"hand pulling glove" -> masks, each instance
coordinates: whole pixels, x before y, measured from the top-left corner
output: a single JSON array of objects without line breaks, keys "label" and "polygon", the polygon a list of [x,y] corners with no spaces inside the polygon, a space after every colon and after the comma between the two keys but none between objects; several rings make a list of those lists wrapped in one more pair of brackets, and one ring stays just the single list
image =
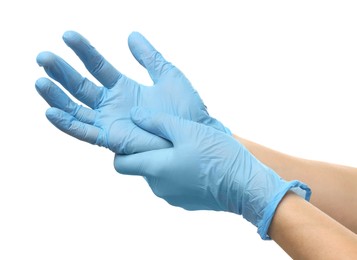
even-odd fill
[{"label": "hand pulling glove", "polygon": [[262,164],[237,141],[223,132],[210,127],[167,114],[154,112],[148,112],[142,108],[133,108],[132,113],[132,120],[139,127],[153,134],[161,137],[171,142],[174,147],[128,155],[116,155],[114,164],[117,171],[124,174],[140,175],[145,177],[153,192],[171,204],[190,210],[209,210],[226,211],[240,214],[258,228],[258,232],[263,239],[270,239],[267,234],[269,226],[279,203],[287,192],[291,190],[308,200],[311,193],[309,188],[304,184],[298,181],[287,182],[282,179],[271,169]]}]

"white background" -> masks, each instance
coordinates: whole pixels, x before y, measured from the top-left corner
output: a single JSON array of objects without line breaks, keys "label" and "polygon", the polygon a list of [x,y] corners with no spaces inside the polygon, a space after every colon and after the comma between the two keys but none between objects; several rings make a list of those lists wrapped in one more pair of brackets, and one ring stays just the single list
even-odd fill
[{"label": "white background", "polygon": [[205,102],[211,115],[219,119],[236,134],[291,155],[353,166],[357,166],[356,110],[357,64],[357,4],[353,1],[149,1],[142,0],[114,1],[20,1],[1,1],[0,10],[1,142],[0,187],[0,259],[235,259],[290,259],[274,242],[261,241],[254,226],[236,215],[219,212],[190,212],[174,207],[155,197],[143,179],[117,174],[112,166],[113,156],[111,152],[76,140],[60,132],[48,122],[44,115],[47,105],[36,92],[34,85],[36,79],[46,75],[35,61],[38,52],[46,50],[52,51],[64,58],[82,73],[90,78],[84,67],[71,50],[63,43],[61,36],[67,30],[75,30],[87,37],[106,58],[122,72],[138,81],[149,84],[149,77],[131,55],[127,45],[127,37],[131,31],[138,31],[145,35],[164,56],[180,68],[191,81]]}]

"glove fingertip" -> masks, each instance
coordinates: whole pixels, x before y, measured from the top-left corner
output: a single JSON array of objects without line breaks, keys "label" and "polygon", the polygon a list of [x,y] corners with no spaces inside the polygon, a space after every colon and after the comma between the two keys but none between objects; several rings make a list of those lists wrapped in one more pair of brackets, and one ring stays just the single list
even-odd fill
[{"label": "glove fingertip", "polygon": [[145,40],[144,36],[140,33],[136,31],[132,31],[134,32],[131,32],[128,38],[128,41],[129,45],[136,42],[136,41],[140,41]]},{"label": "glove fingertip", "polygon": [[67,31],[63,34],[62,38],[66,45],[76,52],[79,50],[81,50],[84,46],[87,47],[93,48],[90,43],[87,39],[77,32],[73,31]]},{"label": "glove fingertip", "polygon": [[135,58],[141,65],[145,67],[145,65],[143,61],[141,56],[142,56],[143,51],[142,47],[146,45],[146,42],[145,38],[138,32],[134,31],[129,35],[128,40],[128,45],[130,50]]},{"label": "glove fingertip", "polygon": [[38,65],[43,67],[54,62],[55,58],[55,54],[51,53],[53,52],[46,51],[42,51],[44,52],[39,53],[36,58],[36,61]]},{"label": "glove fingertip", "polygon": [[133,39],[135,37],[143,37],[142,34],[136,31],[132,31],[129,36],[129,39]]},{"label": "glove fingertip", "polygon": [[38,79],[37,79],[35,83],[35,87],[37,91],[41,94],[45,90],[47,89],[49,84],[48,85],[49,81],[47,78],[43,77],[42,77]]},{"label": "glove fingertip", "polygon": [[74,31],[68,30],[70,31],[66,31],[63,35],[62,38],[67,45],[71,45],[74,44],[79,43],[81,38],[82,38],[80,34]]},{"label": "glove fingertip", "polygon": [[51,107],[47,109],[45,115],[46,113],[46,116],[51,122],[56,120],[58,117],[59,116],[58,109],[53,107]]}]

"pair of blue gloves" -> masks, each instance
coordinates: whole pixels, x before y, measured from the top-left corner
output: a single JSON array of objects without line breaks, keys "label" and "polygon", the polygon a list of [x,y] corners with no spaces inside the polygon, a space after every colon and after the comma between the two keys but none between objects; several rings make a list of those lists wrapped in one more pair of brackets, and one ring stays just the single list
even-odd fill
[{"label": "pair of blue gloves", "polygon": [[57,55],[49,52],[41,52],[37,58],[37,63],[44,68],[49,77],[55,80],[84,105],[75,102],[51,80],[47,78],[41,78],[36,81],[36,89],[51,107],[45,113],[51,123],[64,132],[83,141],[108,148],[115,153],[114,166],[118,173],[143,176],[155,194],[169,203],[190,210],[211,210],[232,212],[240,215],[258,227],[258,232],[263,239],[269,239],[267,232],[277,206],[287,192],[291,190],[309,200],[311,190],[304,184],[298,181],[285,182],[271,169],[262,164],[241,144],[233,138],[229,130],[221,123],[208,114],[206,107],[197,92],[182,72],[169,62],[140,34],[135,32],[130,35],[128,41],[129,47],[134,57],[148,72],[153,82],[153,86],[145,86],[127,77],[118,71],[81,35],[70,30],[63,35],[63,39],[82,61],[88,70],[103,86],[98,86],[83,76]]}]

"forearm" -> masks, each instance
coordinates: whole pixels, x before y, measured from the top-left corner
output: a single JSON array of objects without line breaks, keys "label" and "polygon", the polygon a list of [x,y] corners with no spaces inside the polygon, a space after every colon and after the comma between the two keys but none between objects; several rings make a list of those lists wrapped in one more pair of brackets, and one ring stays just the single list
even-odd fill
[{"label": "forearm", "polygon": [[324,212],[357,234],[357,169],[355,168],[302,159],[287,155],[273,150],[242,138],[235,136],[235,138],[245,146],[255,157],[278,173],[283,179],[290,180],[296,179],[304,182],[309,185],[312,191],[311,203]]},{"label": "forearm", "polygon": [[276,243],[280,246],[294,259],[356,259],[357,255],[357,235],[352,232],[330,217],[300,197],[293,193],[288,193],[281,202],[278,207],[270,226],[269,234]]}]

